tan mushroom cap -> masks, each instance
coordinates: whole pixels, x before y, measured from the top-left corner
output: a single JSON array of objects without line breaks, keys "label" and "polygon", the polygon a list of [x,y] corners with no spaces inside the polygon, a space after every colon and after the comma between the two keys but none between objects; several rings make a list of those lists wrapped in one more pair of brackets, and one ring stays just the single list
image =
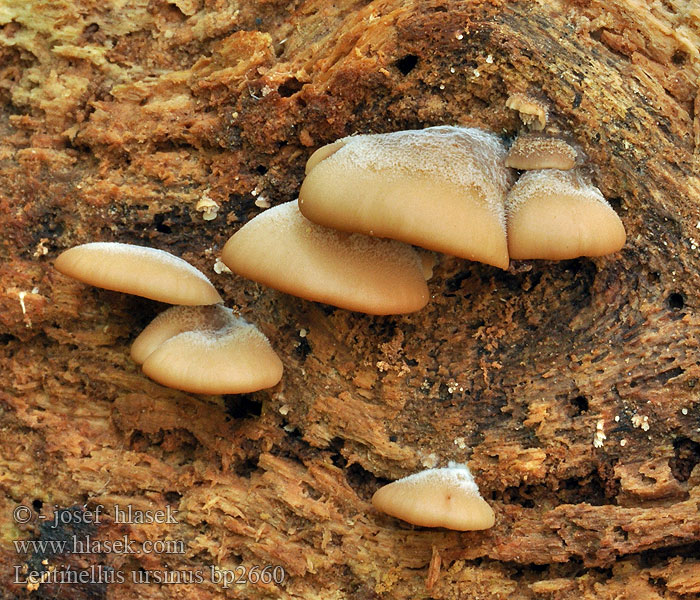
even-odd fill
[{"label": "tan mushroom cap", "polygon": [[621,220],[597,188],[586,181],[575,171],[545,170],[527,172],[515,184],[507,197],[508,233],[509,252],[512,259],[538,259],[561,260],[585,256],[601,256],[618,251],[625,245],[626,233]]},{"label": "tan mushroom cap", "polygon": [[516,139],[509,151],[505,163],[507,167],[525,170],[553,169],[568,170],[573,168],[576,163],[577,154],[575,149],[562,139],[552,138],[540,135],[526,134],[521,134]]},{"label": "tan mushroom cap", "polygon": [[396,314],[417,311],[427,304],[429,294],[420,257],[414,249],[400,242],[341,232],[312,223],[300,214],[297,203],[293,201],[268,209],[246,224],[229,239],[222,251],[222,261],[235,273],[290,294],[351,310],[373,314]]},{"label": "tan mushroom cap", "polygon": [[60,254],[54,264],[57,270],[68,276],[88,284],[107,289],[141,296],[166,303],[185,305],[207,305],[222,302],[222,298],[205,275],[186,261],[167,252],[152,248],[129,244],[106,242],[98,242],[85,244],[69,249]]},{"label": "tan mushroom cap", "polygon": [[132,356],[137,363],[143,363],[143,372],[149,377],[162,385],[194,393],[209,394],[226,394],[247,393],[274,386],[280,381],[283,369],[282,363],[265,336],[253,325],[234,314],[232,310],[220,305],[191,307],[177,306],[163,312],[137,337],[132,347]]},{"label": "tan mushroom cap", "polygon": [[142,364],[153,351],[165,341],[181,333],[197,330],[215,332],[244,321],[236,317],[232,310],[221,305],[211,305],[194,307],[178,306],[173,307],[159,314],[137,337],[131,345],[131,358],[138,364]]},{"label": "tan mushroom cap", "polygon": [[431,469],[414,474],[389,484],[379,489],[371,499],[374,507],[385,513],[416,525],[427,527],[442,527],[462,531],[488,529],[494,525],[495,517],[493,510],[481,496],[470,472],[466,466],[452,464],[447,468]]},{"label": "tan mushroom cap", "polygon": [[307,174],[320,162],[330,156],[346,144],[350,138],[344,138],[326,145],[316,150],[309,158],[305,166],[305,174]]},{"label": "tan mushroom cap", "polygon": [[341,230],[394,239],[444,253],[507,268],[508,260],[503,201],[507,190],[509,174],[504,164],[505,150],[498,136],[478,129],[443,126],[384,134],[351,136],[322,148],[312,155],[307,164],[307,175],[300,190],[299,205],[304,216],[319,224]]}]

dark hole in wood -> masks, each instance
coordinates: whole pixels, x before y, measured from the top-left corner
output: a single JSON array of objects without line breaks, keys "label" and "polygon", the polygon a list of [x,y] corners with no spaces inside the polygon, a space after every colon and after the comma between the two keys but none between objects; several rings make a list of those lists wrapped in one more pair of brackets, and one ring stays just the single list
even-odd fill
[{"label": "dark hole in wood", "polygon": [[164,494],[164,496],[165,500],[170,504],[180,503],[179,502],[182,496],[181,494],[175,491],[169,491]]},{"label": "dark hole in wood", "polygon": [[588,410],[589,406],[588,399],[584,396],[580,395],[572,399],[571,403],[576,409],[576,414],[580,415]]},{"label": "dark hole in wood", "polygon": [[18,339],[14,336],[10,334],[4,333],[6,334],[0,334],[0,345],[6,345],[13,341],[17,340]]},{"label": "dark hole in wood", "polygon": [[262,404],[253,399],[250,395],[246,394],[224,395],[224,403],[226,410],[226,414],[233,419],[239,419],[254,416],[261,416]]},{"label": "dark hole in wood", "polygon": [[682,437],[674,441],[674,457],[669,460],[669,466],[673,475],[678,481],[683,482],[688,481],[693,470],[700,461],[700,443],[694,441],[686,437]]},{"label": "dark hole in wood", "polygon": [[669,380],[680,376],[686,371],[680,367],[675,367],[666,371],[660,373],[654,378],[662,384],[666,384]]},{"label": "dark hole in wood", "polygon": [[467,270],[468,271],[462,271],[456,274],[450,278],[445,281],[445,287],[448,292],[455,292],[460,289],[464,280],[468,279],[471,275],[471,271]]},{"label": "dark hole in wood", "polygon": [[278,87],[277,91],[281,97],[289,97],[293,95],[301,90],[304,84],[295,77],[291,77],[286,80]]},{"label": "dark hole in wood", "polygon": [[154,223],[156,231],[168,234],[172,232],[172,230],[170,226],[164,223],[165,219],[165,214],[156,214],[154,217]]},{"label": "dark hole in wood", "polygon": [[416,66],[418,62],[418,57],[414,55],[409,54],[399,59],[395,63],[395,65],[404,76],[411,72]]},{"label": "dark hole in wood", "polygon": [[329,444],[329,449],[334,453],[331,455],[331,459],[334,465],[339,468],[343,468],[347,465],[347,461],[341,453],[341,451],[344,446],[345,441],[339,437],[334,437]]},{"label": "dark hole in wood", "polygon": [[619,212],[621,208],[622,202],[622,198],[620,197],[609,197],[611,198],[607,198],[608,203],[612,206],[615,211]]},{"label": "dark hole in wood", "polygon": [[347,481],[352,488],[357,491],[359,495],[369,500],[374,492],[385,484],[386,480],[380,479],[357,463],[354,463],[345,469]]},{"label": "dark hole in wood", "polygon": [[259,457],[255,456],[247,459],[235,467],[235,471],[238,476],[248,478],[253,472],[257,470],[258,466]]},{"label": "dark hole in wood", "polygon": [[675,51],[672,57],[672,62],[677,65],[683,65],[687,62],[688,58],[688,54],[684,51],[679,49],[680,50]]},{"label": "dark hole in wood", "polygon": [[312,352],[312,348],[307,338],[305,337],[299,339],[298,345],[294,348],[294,353],[302,362],[306,360],[307,356]]},{"label": "dark hole in wood", "polygon": [[683,295],[679,293],[675,292],[669,295],[667,299],[667,304],[670,309],[675,310],[679,310],[683,308],[685,303]]}]

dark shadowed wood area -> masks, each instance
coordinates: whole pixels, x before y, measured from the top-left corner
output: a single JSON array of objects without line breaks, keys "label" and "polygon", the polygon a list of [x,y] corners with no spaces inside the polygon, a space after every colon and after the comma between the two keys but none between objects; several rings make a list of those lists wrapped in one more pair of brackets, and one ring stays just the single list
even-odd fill
[{"label": "dark shadowed wood area", "polygon": [[[350,598],[691,600],[700,594],[700,187],[698,156],[700,149],[700,10],[694,2],[621,0],[585,2],[274,0],[0,0],[0,424],[1,598],[91,599]],[[443,256],[430,283],[431,303],[417,314],[395,317],[371,317],[297,299],[214,268],[221,248],[233,231],[266,208],[295,198],[311,151],[344,135],[449,124],[482,127],[510,139],[524,126],[505,100],[515,92],[541,99],[549,108],[548,132],[565,134],[587,154],[593,179],[622,218],[629,238],[623,251],[609,257],[558,262],[518,261],[507,271]],[[278,387],[246,396],[203,397],[167,389],[147,379],[129,357],[130,342],[165,305],[80,284],[58,273],[51,264],[61,250],[88,241],[121,241],[163,248],[191,261],[209,276],[228,303],[263,329],[286,366]],[[468,462],[497,519],[493,530],[470,533],[415,528],[374,511],[369,500],[379,485],[424,468],[452,461]],[[102,540],[130,539],[139,551],[17,550],[14,540],[69,540],[74,535]],[[219,575],[240,568],[282,566],[285,582],[223,585]],[[141,510],[178,510],[175,524],[115,524],[116,505]],[[14,583],[15,566],[44,574],[36,592]],[[52,580],[67,569],[90,572],[94,581],[62,586]],[[207,221],[196,204],[205,197],[218,203],[217,218]],[[95,525],[68,509],[105,512]],[[54,510],[75,522],[53,529]],[[29,523],[12,517],[17,506],[28,507]],[[148,551],[141,543],[147,540],[172,542]]]}]

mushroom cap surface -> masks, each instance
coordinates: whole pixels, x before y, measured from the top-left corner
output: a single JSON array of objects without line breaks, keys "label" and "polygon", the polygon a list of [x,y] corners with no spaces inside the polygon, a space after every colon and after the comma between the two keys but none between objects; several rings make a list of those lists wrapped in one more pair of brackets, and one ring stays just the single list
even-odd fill
[{"label": "mushroom cap surface", "polygon": [[232,310],[222,305],[209,305],[192,307],[176,306],[162,312],[139,334],[132,344],[131,349],[131,358],[138,364],[142,364],[151,353],[165,341],[175,336],[188,331],[202,331],[215,332],[244,321],[236,316]]},{"label": "mushroom cap surface", "polygon": [[267,210],[248,222],[229,239],[222,251],[222,261],[235,273],[290,294],[351,310],[373,314],[395,314],[417,311],[427,304],[429,295],[419,254],[411,247],[393,240],[383,240],[362,235],[345,233],[317,225],[302,216],[296,202],[292,201]]},{"label": "mushroom cap surface", "polygon": [[509,174],[504,164],[506,151],[497,135],[473,128],[441,126],[382,134],[350,136],[316,151],[307,162],[307,174],[299,193],[299,207],[304,216],[319,224],[341,230],[394,239],[444,253],[507,268],[508,260],[503,201],[508,187]]},{"label": "mushroom cap surface", "polygon": [[481,496],[469,469],[461,465],[452,465],[447,468],[428,469],[393,482],[379,489],[372,498],[372,504],[380,511],[413,524],[426,527],[441,527],[462,531],[487,529],[493,526],[495,519],[494,512]]},{"label": "mushroom cap surface", "polygon": [[53,264],[57,270],[68,276],[88,284],[107,289],[141,296],[166,303],[185,305],[206,305],[222,302],[222,298],[205,275],[188,262],[165,251],[143,246],[111,242],[96,242],[81,245],[68,249],[59,255]]},{"label": "mushroom cap surface", "polygon": [[601,256],[618,251],[624,246],[626,235],[624,227],[619,217],[605,199],[599,189],[589,183],[574,171],[553,170],[529,171],[516,182],[506,200],[509,251],[511,258],[562,260],[585,256]]},{"label": "mushroom cap surface", "polygon": [[351,138],[343,138],[321,147],[314,151],[307,161],[305,168],[305,174],[307,174],[320,162],[330,156],[345,145]]},{"label": "mushroom cap surface", "polygon": [[541,135],[522,134],[517,137],[509,151],[505,163],[507,167],[525,170],[553,169],[568,170],[573,168],[576,163],[577,154],[575,149],[562,139],[546,137]]},{"label": "mushroom cap surface", "polygon": [[163,312],[139,335],[132,346],[132,356],[137,363],[141,362],[144,374],[162,385],[194,393],[209,394],[227,394],[246,393],[274,386],[280,381],[283,369],[282,363],[265,336],[254,325],[235,315],[232,310],[220,305],[191,307],[177,306]]}]

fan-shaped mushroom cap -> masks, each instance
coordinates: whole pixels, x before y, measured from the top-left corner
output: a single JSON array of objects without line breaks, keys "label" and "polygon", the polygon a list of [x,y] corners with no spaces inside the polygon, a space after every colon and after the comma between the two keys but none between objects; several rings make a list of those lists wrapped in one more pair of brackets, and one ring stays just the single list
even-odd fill
[{"label": "fan-shaped mushroom cap", "polygon": [[166,386],[194,393],[211,394],[225,394],[246,393],[274,386],[281,380],[283,365],[266,338],[255,326],[236,316],[231,309],[219,305],[194,307],[178,306],[168,309],[153,320],[132,344],[132,358],[138,363],[143,363],[143,371],[148,377]]},{"label": "fan-shaped mushroom cap", "polygon": [[428,527],[443,527],[460,531],[488,529],[493,526],[495,519],[494,512],[479,493],[478,488],[467,466],[450,463],[450,467],[431,469],[414,474],[389,484],[381,488],[373,495],[372,502],[375,508],[390,515],[416,525]]},{"label": "fan-shaped mushroom cap", "polygon": [[344,138],[315,152],[307,164],[307,175],[300,190],[299,205],[304,216],[319,224],[341,230],[395,239],[430,249],[507,268],[508,260],[503,203],[508,184],[508,173],[504,165],[505,150],[498,137],[490,133],[471,128],[442,126],[376,135],[361,135]]},{"label": "fan-shaped mushroom cap", "polygon": [[246,224],[229,239],[222,251],[222,261],[235,273],[290,294],[352,310],[373,314],[393,314],[417,311],[427,303],[429,295],[420,258],[414,249],[400,242],[341,232],[312,223],[301,215],[296,202],[288,202],[265,211]]},{"label": "fan-shaped mushroom cap", "polygon": [[568,170],[573,168],[576,163],[577,154],[575,149],[562,139],[552,138],[540,135],[521,134],[516,139],[509,151],[506,160],[505,166],[523,170],[546,169],[553,169]]},{"label": "fan-shaped mushroom cap", "polygon": [[621,250],[626,238],[624,227],[619,217],[606,201],[599,189],[587,182],[575,171],[547,170],[527,172],[515,183],[506,200],[509,252],[512,259],[539,259],[562,260],[585,256],[601,256]]},{"label": "fan-shaped mushroom cap", "polygon": [[69,249],[60,254],[53,265],[62,273],[85,283],[111,290],[137,295],[167,303],[185,305],[206,305],[222,302],[222,298],[204,274],[186,261],[165,251],[136,245],[106,242],[98,242],[85,244]]}]

